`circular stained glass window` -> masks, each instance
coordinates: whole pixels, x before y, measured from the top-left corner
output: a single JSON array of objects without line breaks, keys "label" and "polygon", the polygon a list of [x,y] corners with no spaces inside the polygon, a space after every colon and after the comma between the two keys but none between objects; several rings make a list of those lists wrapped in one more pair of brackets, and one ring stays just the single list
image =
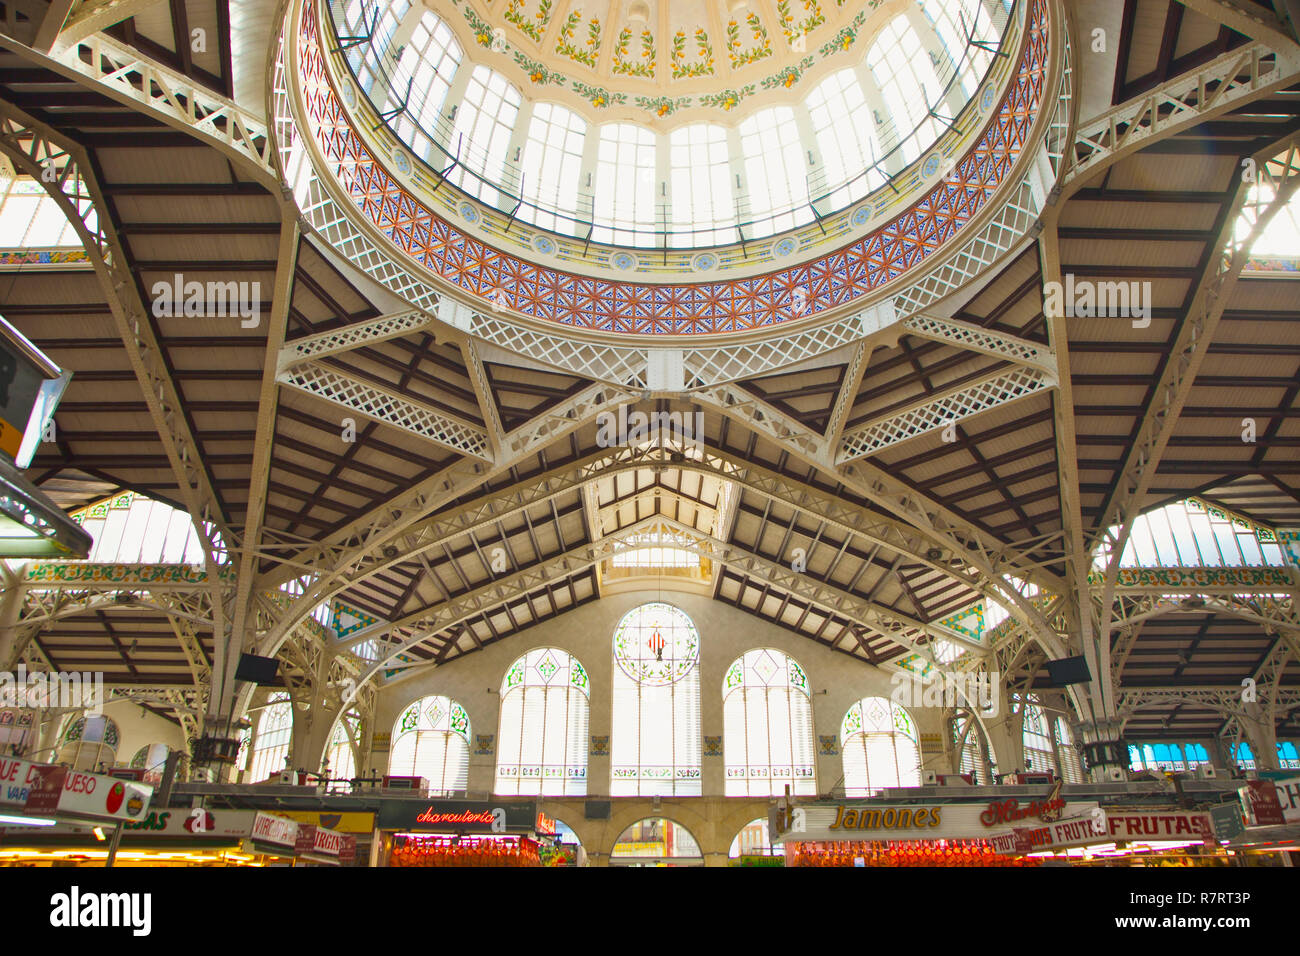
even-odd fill
[{"label": "circular stained glass window", "polygon": [[698,662],[699,642],[698,632],[688,616],[676,607],[663,603],[649,603],[633,609],[619,623],[614,634],[614,651],[617,664],[633,680],[643,684],[664,686],[675,682],[690,673]]}]

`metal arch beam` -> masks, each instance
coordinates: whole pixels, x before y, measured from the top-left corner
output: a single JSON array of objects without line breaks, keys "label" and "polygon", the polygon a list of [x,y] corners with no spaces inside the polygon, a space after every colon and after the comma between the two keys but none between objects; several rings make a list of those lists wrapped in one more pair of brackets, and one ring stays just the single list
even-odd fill
[{"label": "metal arch beam", "polygon": [[[908,631],[962,644],[984,655],[986,649],[962,635],[883,608],[860,597],[822,583],[744,549],[712,537],[661,515],[653,515],[597,540],[584,543],[513,574],[488,581],[465,594],[402,617],[388,625],[393,628],[418,629],[416,633],[397,644],[385,646],[382,657],[369,665],[358,684],[365,685],[396,656],[408,651],[441,632],[564,577],[578,573],[614,555],[623,541],[647,528],[667,528],[674,532],[675,545],[774,585],[836,612],[862,618],[860,622],[908,651],[916,651],[921,646],[907,636]],[[342,704],[345,709],[355,696],[355,691]]]},{"label": "metal arch beam", "polygon": [[491,463],[491,454],[488,435],[483,429],[406,397],[397,391],[358,380],[337,369],[311,361],[296,364],[277,375],[275,381],[458,453]]},{"label": "metal arch beam", "polygon": [[[1110,549],[1101,596],[1100,635],[1108,634],[1120,561],[1139,510],[1155,477],[1160,459],[1179,422],[1180,414],[1207,353],[1230,294],[1256,240],[1270,220],[1291,200],[1300,182],[1300,135],[1294,134],[1255,155],[1261,185],[1271,185],[1275,195],[1266,203],[1258,198],[1248,204],[1253,185],[1240,181],[1226,220],[1214,244],[1212,258],[1202,276],[1150,404],[1137,431],[1137,438],[1126,456],[1090,551],[1105,543]],[[1239,215],[1251,220],[1251,229],[1246,237],[1238,237]],[[1110,528],[1118,528],[1118,534],[1111,535]]]},{"label": "metal arch beam", "polygon": [[481,358],[479,347],[475,340],[466,336],[460,347],[480,409],[482,419],[485,423],[490,451],[493,461],[501,457],[504,438],[504,431],[488,377]]},{"label": "metal arch beam", "polygon": [[1059,371],[1054,348],[957,319],[939,317],[918,313],[903,319],[900,330],[910,335],[951,345],[964,350],[976,352],[1004,360],[1026,368],[1038,370],[1054,381]]},{"label": "metal arch beam", "polygon": [[349,575],[380,560],[382,552],[430,514],[524,462],[537,450],[594,419],[601,411],[633,398],[630,393],[604,385],[594,385],[504,436],[506,456],[490,468],[480,461],[461,459],[414,486],[404,490],[328,536],[287,558],[271,554],[262,555],[281,562],[280,568],[259,581],[259,587],[272,591],[304,573],[319,575],[305,593],[295,600],[287,614],[261,640],[262,653],[273,653],[296,622],[304,620],[319,603],[348,585]]},{"label": "metal arch beam", "polygon": [[853,356],[846,370],[843,383],[837,396],[824,434],[829,447],[837,447],[849,414],[856,400],[873,348],[863,341],[855,347]]},{"label": "metal arch beam", "polygon": [[[42,184],[73,226],[90,256],[160,439],[197,534],[204,543],[204,558],[214,610],[214,626],[220,634],[227,627],[220,582],[218,556],[236,546],[237,540],[228,526],[224,513],[166,364],[123,248],[106,214],[107,206],[84,149],[68,141],[7,102],[0,102],[0,152],[9,156],[17,168]],[[58,170],[55,182],[47,182],[42,174],[48,163]]]},{"label": "metal arch beam", "polygon": [[79,0],[72,10],[57,38],[60,45],[65,46],[90,36],[159,4],[162,0]]},{"label": "metal arch beam", "polygon": [[[1071,140],[1070,163],[1062,182],[1062,193],[1066,197],[1081,188],[1088,178],[1152,142],[1166,138],[1260,97],[1293,84],[1300,73],[1300,52],[1292,42],[1280,51],[1260,42],[1225,54],[1191,72],[1173,78],[1152,91],[1132,99],[1078,125]],[[1275,68],[1265,73],[1265,64],[1272,63]]]},{"label": "metal arch beam", "polygon": [[1297,45],[1296,37],[1289,32],[1278,17],[1259,9],[1258,5],[1252,4],[1249,10],[1230,0],[1178,0],[1183,6],[1245,36],[1266,44],[1277,50],[1295,49]]},{"label": "metal arch beam", "polygon": [[987,376],[974,382],[926,398],[894,413],[866,422],[844,432],[835,459],[837,465],[871,456],[882,450],[979,415],[990,410],[1054,387],[1054,377],[1038,368],[1018,367]]},{"label": "metal arch beam", "polygon": [[[827,584],[740,546],[707,535],[688,525],[658,513],[640,520],[624,528],[544,561],[544,565],[563,565],[571,573],[582,570],[603,558],[596,558],[585,564],[572,565],[573,561],[598,552],[605,556],[605,545],[621,543],[631,535],[652,527],[671,532],[674,546],[686,550],[832,610],[854,618],[909,651],[917,651],[918,645],[903,634],[907,630],[963,646],[983,655],[988,649],[958,632],[884,608],[867,599]],[[388,627],[400,629],[419,628],[424,636],[414,637],[393,651],[394,656],[421,642],[431,633],[436,633],[461,622],[465,618],[447,619],[444,607],[460,607],[461,598],[457,598],[406,615],[389,623]],[[553,575],[539,579],[531,568],[510,576],[527,584],[528,589],[535,589],[537,580],[554,580]],[[494,582],[488,581],[470,593],[492,595]],[[475,614],[486,608],[476,599],[471,602]]]},{"label": "metal arch beam", "polygon": [[[952,576],[980,594],[1005,601],[1001,593],[985,585],[978,577],[940,563],[926,553],[931,545],[918,530],[885,514],[876,514],[817,488],[765,469],[739,457],[705,447],[702,460],[672,461],[672,449],[656,448],[641,450],[622,448],[590,455],[571,464],[465,504],[446,514],[435,515],[409,527],[406,534],[407,551],[380,560],[377,555],[353,558],[348,565],[355,570],[339,578],[321,601],[443,542],[487,528],[525,508],[590,485],[594,480],[632,471],[668,469],[693,472],[732,483],[733,487],[794,509],[847,535],[897,552],[929,568]],[[368,635],[359,635],[349,643],[361,643]]]},{"label": "metal arch beam", "polygon": [[830,459],[826,439],[746,392],[725,385],[690,394],[695,401],[716,410],[764,436],[786,442],[797,457],[890,514],[900,516],[893,522],[908,545],[894,550],[922,557],[937,545],[940,552],[946,551],[974,570],[968,575],[952,566],[939,566],[934,558],[924,557],[926,564],[971,584],[973,588],[1005,605],[1055,657],[1064,655],[1060,638],[1029,599],[1011,584],[1010,576],[1038,585],[1045,591],[1060,593],[1063,581],[1038,563],[1026,558],[1020,548],[988,540],[988,534],[926,496],[906,486],[880,468],[866,461],[854,461],[837,468]]}]

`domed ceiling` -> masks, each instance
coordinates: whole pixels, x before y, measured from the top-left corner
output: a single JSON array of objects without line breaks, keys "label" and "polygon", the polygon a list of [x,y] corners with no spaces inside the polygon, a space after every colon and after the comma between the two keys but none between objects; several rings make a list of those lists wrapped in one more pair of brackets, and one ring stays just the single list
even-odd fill
[{"label": "domed ceiling", "polygon": [[464,22],[455,25],[458,36],[497,54],[497,69],[515,68],[517,78],[558,98],[584,101],[593,108],[621,110],[641,120],[732,112],[763,92],[784,91],[832,67],[865,36],[870,36],[879,24],[909,5],[905,0],[854,2],[850,0],[672,0],[616,0],[612,3],[595,3],[590,0],[454,0]]}]

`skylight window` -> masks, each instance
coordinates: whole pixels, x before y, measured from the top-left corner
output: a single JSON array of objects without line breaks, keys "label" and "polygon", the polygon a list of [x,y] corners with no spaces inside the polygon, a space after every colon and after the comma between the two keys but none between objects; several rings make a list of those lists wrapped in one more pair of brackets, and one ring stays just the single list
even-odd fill
[{"label": "skylight window", "polygon": [[571,220],[560,219],[547,209],[578,209],[578,195],[587,123],[575,113],[558,105],[539,103],[534,108],[523,153],[523,196],[541,209],[529,206],[521,210],[521,218],[551,230],[573,233],[576,225]]},{"label": "skylight window", "polygon": [[[448,127],[441,111],[463,56],[463,51],[446,24],[432,12],[426,12],[416,25],[411,40],[403,49],[398,62],[394,86],[404,94],[408,87],[411,92],[407,110],[396,118],[394,128],[397,135],[435,164],[430,136],[437,136],[440,143],[445,143]],[[389,109],[399,104],[391,103]]]},{"label": "skylight window", "polygon": [[162,503],[128,491],[72,513],[70,517],[92,537],[93,544],[87,561],[108,564],[186,564],[200,566],[204,563],[204,547],[189,514]]},{"label": "skylight window", "polygon": [[904,160],[909,163],[917,158],[925,145],[937,138],[943,130],[928,111],[937,102],[942,88],[931,61],[918,36],[905,15],[899,15],[887,24],[867,56],[867,63],[883,96],[890,115],[883,125],[882,141],[887,150],[901,143]]},{"label": "skylight window", "polygon": [[884,175],[878,169],[870,168],[866,176],[861,176],[862,170],[872,167],[881,154],[872,115],[855,69],[845,69],[831,75],[814,89],[807,100],[813,130],[823,165],[817,178],[824,184],[847,183],[831,194],[827,203],[829,209],[839,208],[857,200],[885,183]]},{"label": "skylight window", "polygon": [[775,107],[756,113],[739,125],[746,184],[747,218],[762,221],[754,226],[754,236],[759,237],[791,229],[813,219],[808,205],[808,164],[795,121],[794,112],[790,107]]},{"label": "skylight window", "polygon": [[674,536],[656,531],[629,537],[626,542],[627,547],[615,553],[611,560],[612,567],[639,568],[697,568],[701,565],[699,555],[673,545]]},{"label": "skylight window", "polygon": [[[0,243],[0,247],[14,249],[45,248],[82,248],[82,241],[56,200],[50,196],[40,182],[28,177],[0,177]],[[94,213],[88,224],[93,229],[95,225]]]},{"label": "skylight window", "polygon": [[654,134],[648,129],[634,124],[607,124],[601,127],[596,166],[595,217],[601,223],[612,223],[613,229],[595,229],[593,240],[610,243],[634,243],[638,237],[633,230],[640,224],[655,223],[655,189],[656,143]]},{"label": "skylight window", "polygon": [[[1140,515],[1135,520],[1119,564],[1123,568],[1282,566],[1286,563],[1280,547],[1272,531],[1195,498],[1189,498]],[[1098,569],[1104,568],[1109,560],[1110,546],[1104,545],[1093,564]],[[1107,540],[1112,540],[1119,530],[1115,526],[1108,531]]]},{"label": "skylight window", "polygon": [[674,130],[669,137],[673,225],[675,230],[686,234],[674,237],[674,245],[721,244],[734,239],[734,229],[710,229],[735,221],[735,213],[726,129],[715,124],[695,124]]},{"label": "skylight window", "polygon": [[[502,183],[506,172],[508,148],[521,103],[520,91],[497,72],[479,65],[472,74],[463,100],[458,106],[453,140],[449,147],[454,155],[459,148],[460,161],[466,169],[457,169],[452,175],[462,189],[488,203],[495,204],[498,200],[498,190],[488,183]],[[467,169],[479,175],[470,175]]]}]

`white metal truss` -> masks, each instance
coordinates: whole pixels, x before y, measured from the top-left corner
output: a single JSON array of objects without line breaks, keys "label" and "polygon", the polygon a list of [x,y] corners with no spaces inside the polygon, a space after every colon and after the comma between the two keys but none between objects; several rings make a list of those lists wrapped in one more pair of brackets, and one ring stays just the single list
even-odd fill
[{"label": "white metal truss", "polygon": [[59,45],[65,45],[96,33],[159,4],[162,0],[76,0],[58,36]]},{"label": "white metal truss", "polygon": [[[204,542],[204,559],[215,610],[214,628],[223,633],[227,623],[218,572],[222,557],[236,544],[204,465],[200,447],[195,441],[124,251],[108,216],[108,209],[85,152],[6,102],[0,102],[0,152],[9,157],[17,169],[41,183],[67,216],[92,259],[147,406],[199,539]],[[45,170],[58,170],[53,182],[46,182]]]},{"label": "white metal truss", "polygon": [[481,358],[479,345],[472,338],[466,338],[461,344],[461,353],[485,423],[492,459],[495,460],[501,457],[504,438],[504,431],[489,379]]},{"label": "white metal truss", "polygon": [[1017,367],[985,378],[927,399],[912,406],[845,431],[836,459],[837,464],[872,455],[881,450],[970,418],[987,411],[1052,387],[1055,381],[1044,372],[1036,368]]},{"label": "white metal truss", "polygon": [[24,48],[21,55],[67,76],[89,79],[105,96],[140,109],[170,126],[201,137],[244,165],[261,183],[278,191],[280,180],[273,161],[271,140],[266,122],[230,100],[178,72],[157,63],[128,46],[100,32],[69,41],[77,31],[58,39],[49,59]]},{"label": "white metal truss", "polygon": [[382,560],[389,548],[394,558],[401,554],[400,539],[417,523],[440,508],[480,487],[483,483],[521,464],[537,449],[594,420],[600,412],[633,398],[629,393],[603,385],[593,386],[549,409],[546,413],[504,436],[505,455],[492,466],[468,458],[458,460],[431,477],[385,501],[324,539],[283,558],[284,565],[267,576],[264,587],[272,590],[307,571],[317,574],[315,581],[262,640],[263,653],[273,653],[290,629],[308,616],[317,605],[346,586],[346,582],[358,570]]},{"label": "white metal truss", "polygon": [[904,319],[901,325],[904,331],[918,337],[949,344],[965,350],[978,352],[1043,372],[1055,380],[1057,367],[1053,351],[1047,346],[956,319],[937,317],[925,314],[915,314]]},{"label": "white metal truss", "polygon": [[337,369],[306,360],[278,374],[276,381],[457,452],[487,461],[491,459],[487,433],[483,429],[412,400],[396,391],[361,381]]},{"label": "white metal truss", "polygon": [[[1300,148],[1294,135],[1257,156],[1258,184],[1241,183],[1216,242],[1214,256],[1200,282],[1147,411],[1115,483],[1115,488],[1091,551],[1103,542],[1110,551],[1103,596],[1104,615],[1119,573],[1119,563],[1133,523],[1144,503],[1164,450],[1178,425],[1179,416],[1217,329],[1229,295],[1249,255],[1249,250],[1267,223],[1290,201],[1300,183]],[[1240,234],[1241,219],[1251,226],[1247,235]]]},{"label": "white metal truss", "polygon": [[1279,52],[1262,43],[1256,43],[1223,55],[1197,69],[1174,78],[1149,93],[1136,97],[1078,126],[1073,138],[1073,162],[1066,175],[1066,183],[1076,183],[1093,172],[1136,150],[1148,142],[1202,122],[1258,96],[1293,84],[1300,69],[1300,52],[1293,44]]},{"label": "white metal truss", "polygon": [[412,334],[429,328],[433,323],[433,317],[419,310],[407,310],[348,325],[334,330],[295,339],[285,344],[280,351],[277,371],[282,373],[305,361],[335,355],[379,342]]},{"label": "white metal truss", "polygon": [[830,447],[836,447],[842,434],[843,429],[860,388],[872,350],[869,344],[862,342],[855,346],[853,355],[846,369],[841,386],[830,415],[824,435]]}]

